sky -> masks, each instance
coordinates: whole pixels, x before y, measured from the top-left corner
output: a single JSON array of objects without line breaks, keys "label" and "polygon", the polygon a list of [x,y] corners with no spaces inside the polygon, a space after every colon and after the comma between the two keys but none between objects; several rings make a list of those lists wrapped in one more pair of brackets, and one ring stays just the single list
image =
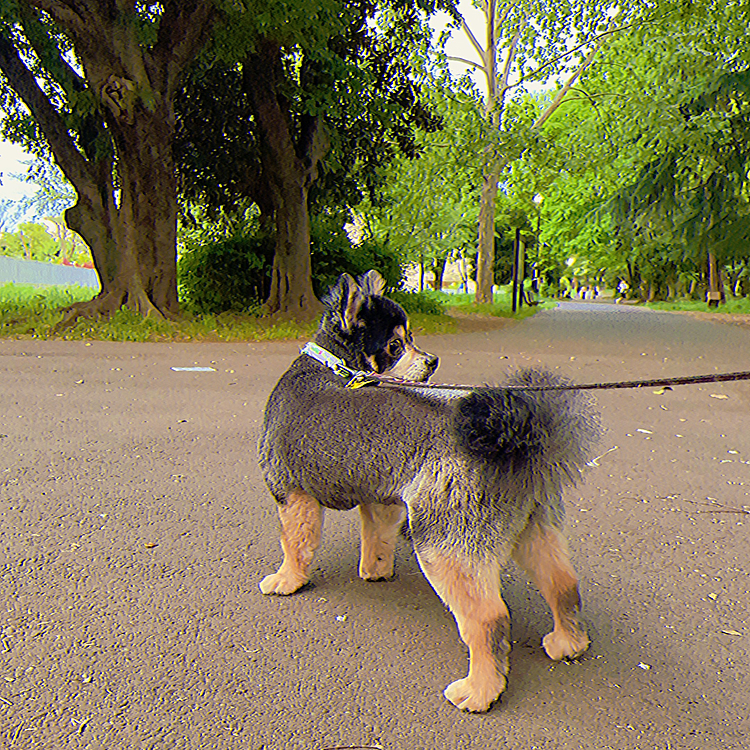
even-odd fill
[{"label": "sky", "polygon": [[24,174],[27,167],[21,162],[30,160],[32,157],[19,147],[12,143],[0,141],[0,195],[0,199],[17,200],[33,192],[27,184],[13,178],[11,174]]}]

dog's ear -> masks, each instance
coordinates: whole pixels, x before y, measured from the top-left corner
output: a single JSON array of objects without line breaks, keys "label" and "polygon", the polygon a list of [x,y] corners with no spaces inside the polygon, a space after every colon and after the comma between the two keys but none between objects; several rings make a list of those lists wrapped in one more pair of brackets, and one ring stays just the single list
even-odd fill
[{"label": "dog's ear", "polygon": [[354,326],[358,313],[365,295],[357,282],[351,275],[344,273],[339,278],[334,286],[330,288],[329,292],[323,299],[324,304],[331,310],[343,330],[350,331]]},{"label": "dog's ear", "polygon": [[385,281],[378,271],[374,270],[370,270],[357,278],[357,282],[364,295],[373,295],[378,296],[382,295],[385,289]]}]

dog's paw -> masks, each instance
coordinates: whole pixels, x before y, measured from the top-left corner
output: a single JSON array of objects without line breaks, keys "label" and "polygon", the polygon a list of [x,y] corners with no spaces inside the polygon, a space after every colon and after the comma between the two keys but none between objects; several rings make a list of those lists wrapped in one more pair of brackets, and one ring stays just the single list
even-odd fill
[{"label": "dog's paw", "polygon": [[394,574],[394,558],[392,554],[388,556],[373,556],[369,559],[361,558],[359,568],[359,577],[367,581],[387,580],[392,578]]},{"label": "dog's paw", "polygon": [[468,677],[451,683],[444,691],[445,698],[459,709],[475,712],[486,712],[499,697],[506,687],[506,680],[499,676],[491,681],[483,684]]},{"label": "dog's paw", "polygon": [[590,641],[585,631],[581,630],[575,632],[556,630],[543,637],[543,647],[548,656],[554,661],[558,661],[565,658],[572,659],[581,656],[589,647]]},{"label": "dog's paw", "polygon": [[259,587],[262,593],[268,595],[272,594],[279,595],[289,595],[300,589],[307,581],[307,579],[286,576],[279,572],[267,576],[260,582]]}]

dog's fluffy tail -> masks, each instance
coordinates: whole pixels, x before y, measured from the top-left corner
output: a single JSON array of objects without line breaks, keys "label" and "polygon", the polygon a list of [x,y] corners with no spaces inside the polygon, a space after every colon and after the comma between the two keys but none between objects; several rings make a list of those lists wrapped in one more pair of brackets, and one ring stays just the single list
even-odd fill
[{"label": "dog's fluffy tail", "polygon": [[503,387],[484,387],[457,401],[453,421],[457,443],[470,454],[490,462],[505,472],[512,472],[529,490],[558,491],[564,486],[575,483],[589,457],[589,451],[602,434],[593,399],[583,391],[519,390],[507,386],[556,386],[570,383],[546,371],[531,368],[515,373]]}]

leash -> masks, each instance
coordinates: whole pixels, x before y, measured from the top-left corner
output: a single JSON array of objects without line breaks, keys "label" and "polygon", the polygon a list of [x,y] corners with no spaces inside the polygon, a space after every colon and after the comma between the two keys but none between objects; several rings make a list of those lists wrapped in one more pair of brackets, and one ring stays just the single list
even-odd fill
[{"label": "leash", "polygon": [[[402,387],[445,390],[473,391],[482,386],[459,384],[442,384],[408,380],[380,374],[355,370],[348,367],[344,361],[311,341],[300,351],[326,366],[338,375],[346,379],[345,388],[355,388],[378,384],[389,387]],[[509,390],[552,391],[634,389],[650,387],[667,387],[682,385],[750,380],[750,370],[738,372],[668,378],[648,379],[599,383],[538,386],[520,385],[500,386]]]}]

